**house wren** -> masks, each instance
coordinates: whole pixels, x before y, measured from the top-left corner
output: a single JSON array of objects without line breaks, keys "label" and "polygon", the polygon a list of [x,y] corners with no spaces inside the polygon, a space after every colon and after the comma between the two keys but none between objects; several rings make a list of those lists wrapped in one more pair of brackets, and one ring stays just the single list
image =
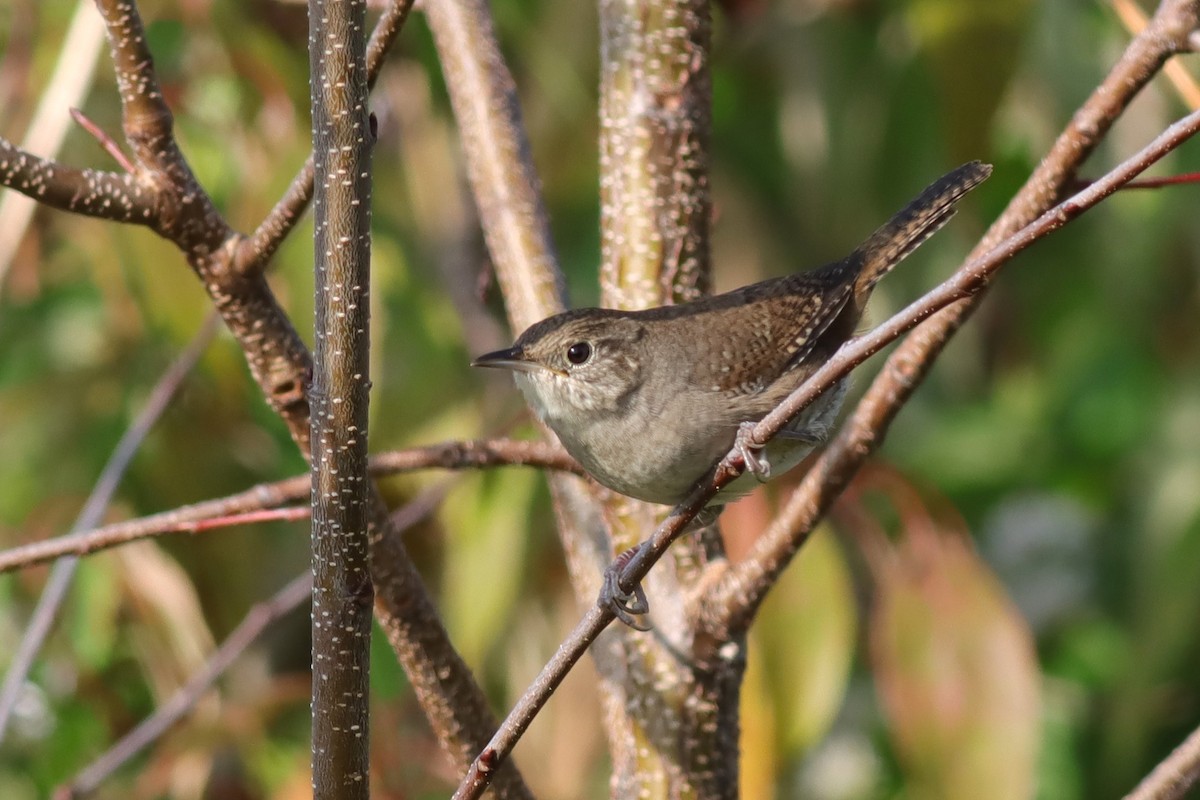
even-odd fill
[{"label": "house wren", "polygon": [[[532,409],[558,436],[569,453],[600,483],[620,493],[651,502],[675,505],[735,443],[740,426],[760,420],[812,374],[854,334],[875,283],[951,218],[957,201],[991,174],[991,165],[971,161],[937,180],[847,257],[808,272],[772,279],[697,301],[639,311],[584,308],[559,314],[530,326],[510,348],[479,356],[472,365],[510,369]],[[758,454],[746,453],[748,468],[760,478],[792,468],[816,445],[827,439],[846,391],[845,379],[813,402]],[[709,504],[714,509],[754,488],[754,478],[746,473],[724,489]]]}]

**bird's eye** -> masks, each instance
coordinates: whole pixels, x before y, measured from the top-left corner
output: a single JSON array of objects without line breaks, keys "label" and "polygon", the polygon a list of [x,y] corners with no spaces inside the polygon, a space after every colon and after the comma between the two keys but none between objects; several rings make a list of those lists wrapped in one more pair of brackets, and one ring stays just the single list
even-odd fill
[{"label": "bird's eye", "polygon": [[568,347],[566,354],[568,361],[575,365],[580,365],[588,361],[592,354],[592,348],[590,344],[586,342],[577,342]]}]

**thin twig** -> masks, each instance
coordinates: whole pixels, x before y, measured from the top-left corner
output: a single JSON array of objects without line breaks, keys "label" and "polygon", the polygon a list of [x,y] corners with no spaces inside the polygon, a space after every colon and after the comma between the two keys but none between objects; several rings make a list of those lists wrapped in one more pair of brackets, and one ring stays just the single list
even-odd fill
[{"label": "thin twig", "polygon": [[[82,556],[137,540],[176,532],[195,533],[212,530],[212,520],[224,520],[229,525],[246,523],[245,515],[308,500],[311,490],[311,477],[306,474],[275,482],[261,484],[233,495],[205,501],[149,516],[77,532],[0,551],[0,573],[29,567],[64,556]],[[581,466],[558,446],[539,442],[498,439],[446,443],[378,454],[370,460],[370,475],[380,477],[424,469],[460,470],[503,466],[525,466],[584,475]]]},{"label": "thin twig", "polygon": [[1124,800],[1176,800],[1185,796],[1188,789],[1200,781],[1200,728],[1197,728],[1165,759],[1160,763],[1126,796]]},{"label": "thin twig", "polygon": [[93,121],[80,109],[72,107],[69,111],[73,120],[94,138],[107,153],[128,173],[132,174],[136,171],[136,167],[112,137],[97,124]]},{"label": "thin twig", "polygon": [[85,768],[69,783],[58,788],[55,793],[56,800],[85,797],[96,791],[114,772],[159,738],[194,708],[203,696],[236,660],[268,627],[300,606],[311,595],[311,576],[307,571],[290,582],[269,599],[252,607],[242,621],[200,669],[165,703]]},{"label": "thin twig", "polygon": [[[107,508],[129,464],[149,432],[167,407],[184,380],[201,356],[217,330],[218,316],[213,312],[206,320],[193,339],[169,367],[153,388],[142,409],[120,439],[72,527],[72,531],[83,531],[95,527]],[[70,586],[78,561],[77,556],[67,556],[56,562],[0,690],[0,742],[2,742],[14,707],[29,673]]]},{"label": "thin twig", "polygon": [[488,788],[497,770],[505,761],[517,741],[566,676],[603,630],[616,617],[610,607],[593,605],[560,646],[510,712],[493,738],[472,763],[453,796],[453,800],[476,800]]},{"label": "thin twig", "polygon": [[1191,172],[1156,178],[1146,178],[1131,182],[1122,188],[1127,189],[1156,189],[1171,186],[1200,183],[1200,172]]}]

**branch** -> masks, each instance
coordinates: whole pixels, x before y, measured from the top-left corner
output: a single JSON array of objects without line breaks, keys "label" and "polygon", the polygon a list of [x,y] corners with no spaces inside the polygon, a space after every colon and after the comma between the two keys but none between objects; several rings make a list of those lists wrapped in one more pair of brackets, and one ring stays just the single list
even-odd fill
[{"label": "branch", "polygon": [[470,181],[488,246],[504,296],[513,330],[518,331],[565,308],[565,289],[550,235],[549,224],[523,126],[514,82],[500,52],[487,3],[483,0],[424,3],[424,11],[434,37],[460,135]]},{"label": "branch", "polygon": [[645,5],[642,11],[620,2],[600,1],[601,48],[600,139],[602,256],[600,280],[605,307],[639,309],[696,299],[709,292],[710,278],[709,229],[712,213],[708,176],[712,100],[709,66],[711,23],[708,2],[675,0]]},{"label": "branch", "polygon": [[[1163,72],[1187,107],[1193,110],[1200,108],[1200,85],[1181,61],[1171,61],[1164,65]],[[1146,15],[1134,0],[1113,0],[1114,10],[1129,33],[1134,36],[1140,35],[1147,25]],[[1193,51],[1198,49],[1196,45],[1200,40],[1200,29],[1188,36],[1187,47]]]},{"label": "branch", "polygon": [[[512,330],[518,331],[565,308],[565,287],[549,231],[548,217],[530,154],[530,148],[521,117],[515,84],[501,53],[486,0],[425,3],[424,10],[435,41],[456,120],[471,187]],[[577,596],[585,602],[591,599],[585,576],[595,576],[612,555],[599,504],[590,486],[565,476],[550,475],[549,483],[558,520],[558,531]]]},{"label": "branch", "polygon": [[314,263],[315,282],[314,367],[310,398],[312,409],[312,749],[312,789],[316,800],[369,800],[370,644],[374,593],[368,561],[370,548],[367,462],[370,373],[370,223],[374,135],[369,117],[366,69],[366,0],[309,0],[309,50],[315,192]]},{"label": "branch", "polygon": [[1126,796],[1124,800],[1173,800],[1184,797],[1188,790],[1200,780],[1200,727],[1191,733],[1182,743]]},{"label": "branch", "polygon": [[[198,533],[251,521],[248,516],[264,510],[281,508],[311,498],[311,476],[305,474],[280,481],[261,484],[227,497],[209,500],[141,518],[108,525],[0,551],[0,574],[32,566],[67,555],[82,556],[137,540],[172,533]],[[454,470],[508,466],[527,466],[584,475],[583,468],[558,446],[537,442],[500,439],[448,443],[378,454],[370,460],[369,471],[373,478],[430,468]]]},{"label": "branch", "polygon": [[175,724],[192,710],[205,694],[244,651],[274,622],[292,612],[311,595],[311,575],[305,573],[292,581],[268,600],[254,606],[202,668],[191,677],[169,700],[80,772],[67,784],[58,788],[53,796],[58,800],[84,797],[93,793],[118,769],[163,735]]},{"label": "branch", "polygon": [[[826,449],[793,496],[784,515],[796,522],[791,531],[785,531],[781,519],[756,545],[748,559],[734,566],[723,580],[715,581],[699,604],[715,629],[744,630],[777,574],[787,565],[834,497],[881,442],[892,419],[911,396],[950,337],[976,308],[984,293],[986,278],[970,294],[921,324],[889,358],[840,434]],[[1063,224],[1055,215],[1075,216],[1145,168],[1195,132],[1195,114],[1173,125],[1147,148],[1051,214],[1046,213],[1074,177],[1079,166],[1095,148],[1139,90],[1146,85],[1172,54],[1185,50],[1188,35],[1197,28],[1200,5],[1193,0],[1164,0],[1144,31],[1132,41],[1122,57],[1071,120],[1045,159],[972,253],[968,264],[953,278],[973,282],[965,273],[979,269],[988,270],[987,262],[1007,248],[1028,246],[1035,218],[1045,234]],[[824,369],[811,378],[821,379]]]},{"label": "branch", "polygon": [[69,167],[32,154],[0,137],[0,184],[23,194],[49,207],[86,216],[119,222],[140,224],[153,227],[158,214],[158,194],[153,188],[140,182],[132,174]]},{"label": "branch", "polygon": [[[312,197],[314,184],[313,158],[311,152],[305,163],[290,184],[283,197],[272,209],[251,236],[241,241],[235,258],[239,271],[263,270],[283,241],[300,221]],[[367,47],[367,89],[373,89],[383,66],[384,59],[405,23],[414,0],[390,0],[376,24]]]},{"label": "branch", "polygon": [[[103,516],[120,481],[140,446],[210,342],[216,332],[216,316],[211,314],[193,339],[168,368],[153,388],[142,409],[121,437],[72,527],[72,531],[84,531],[95,526]],[[56,562],[0,690],[0,742],[3,741],[12,712],[32,666],[65,597],[78,564],[78,557],[68,556]]]}]

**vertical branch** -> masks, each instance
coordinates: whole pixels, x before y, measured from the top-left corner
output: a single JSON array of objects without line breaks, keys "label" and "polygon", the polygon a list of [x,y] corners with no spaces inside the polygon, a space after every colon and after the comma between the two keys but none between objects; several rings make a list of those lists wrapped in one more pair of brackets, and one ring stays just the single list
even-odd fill
[{"label": "vertical branch", "polygon": [[434,36],[466,158],[467,170],[489,248],[514,330],[520,330],[564,308],[564,288],[549,232],[549,225],[523,127],[514,81],[500,53],[486,0],[440,0],[423,6]]},{"label": "vertical branch", "polygon": [[316,305],[314,364],[310,400],[312,412],[312,554],[313,572],[312,779],[315,798],[368,798],[369,653],[373,591],[368,565],[367,420],[369,393],[369,326],[371,150],[374,140],[367,103],[365,0],[309,0],[309,36],[315,182],[314,260]]},{"label": "vertical branch", "polygon": [[[601,291],[603,306],[633,309],[693,300],[708,292],[710,281],[709,236],[711,209],[708,175],[711,116],[711,84],[708,67],[711,35],[710,5],[704,0],[600,0],[601,81],[600,92]],[[659,637],[643,637],[623,628],[610,632],[616,657],[597,655],[598,666],[606,678],[606,729],[613,754],[615,796],[737,796],[737,701],[743,666],[740,647],[725,648],[720,658],[695,639],[687,611],[690,588],[705,561],[721,549],[714,527],[679,543],[673,553],[675,570],[656,569],[646,584]],[[638,542],[655,525],[654,513],[646,505],[624,502],[611,508],[617,549]]]},{"label": "vertical branch", "polygon": [[621,308],[641,308],[698,298],[707,292],[710,283],[708,238],[711,209],[708,180],[708,156],[711,121],[711,84],[708,66],[711,32],[709,3],[696,0],[673,0],[656,4],[629,0],[600,0],[601,82],[600,124],[602,260],[601,281],[605,305]]}]

